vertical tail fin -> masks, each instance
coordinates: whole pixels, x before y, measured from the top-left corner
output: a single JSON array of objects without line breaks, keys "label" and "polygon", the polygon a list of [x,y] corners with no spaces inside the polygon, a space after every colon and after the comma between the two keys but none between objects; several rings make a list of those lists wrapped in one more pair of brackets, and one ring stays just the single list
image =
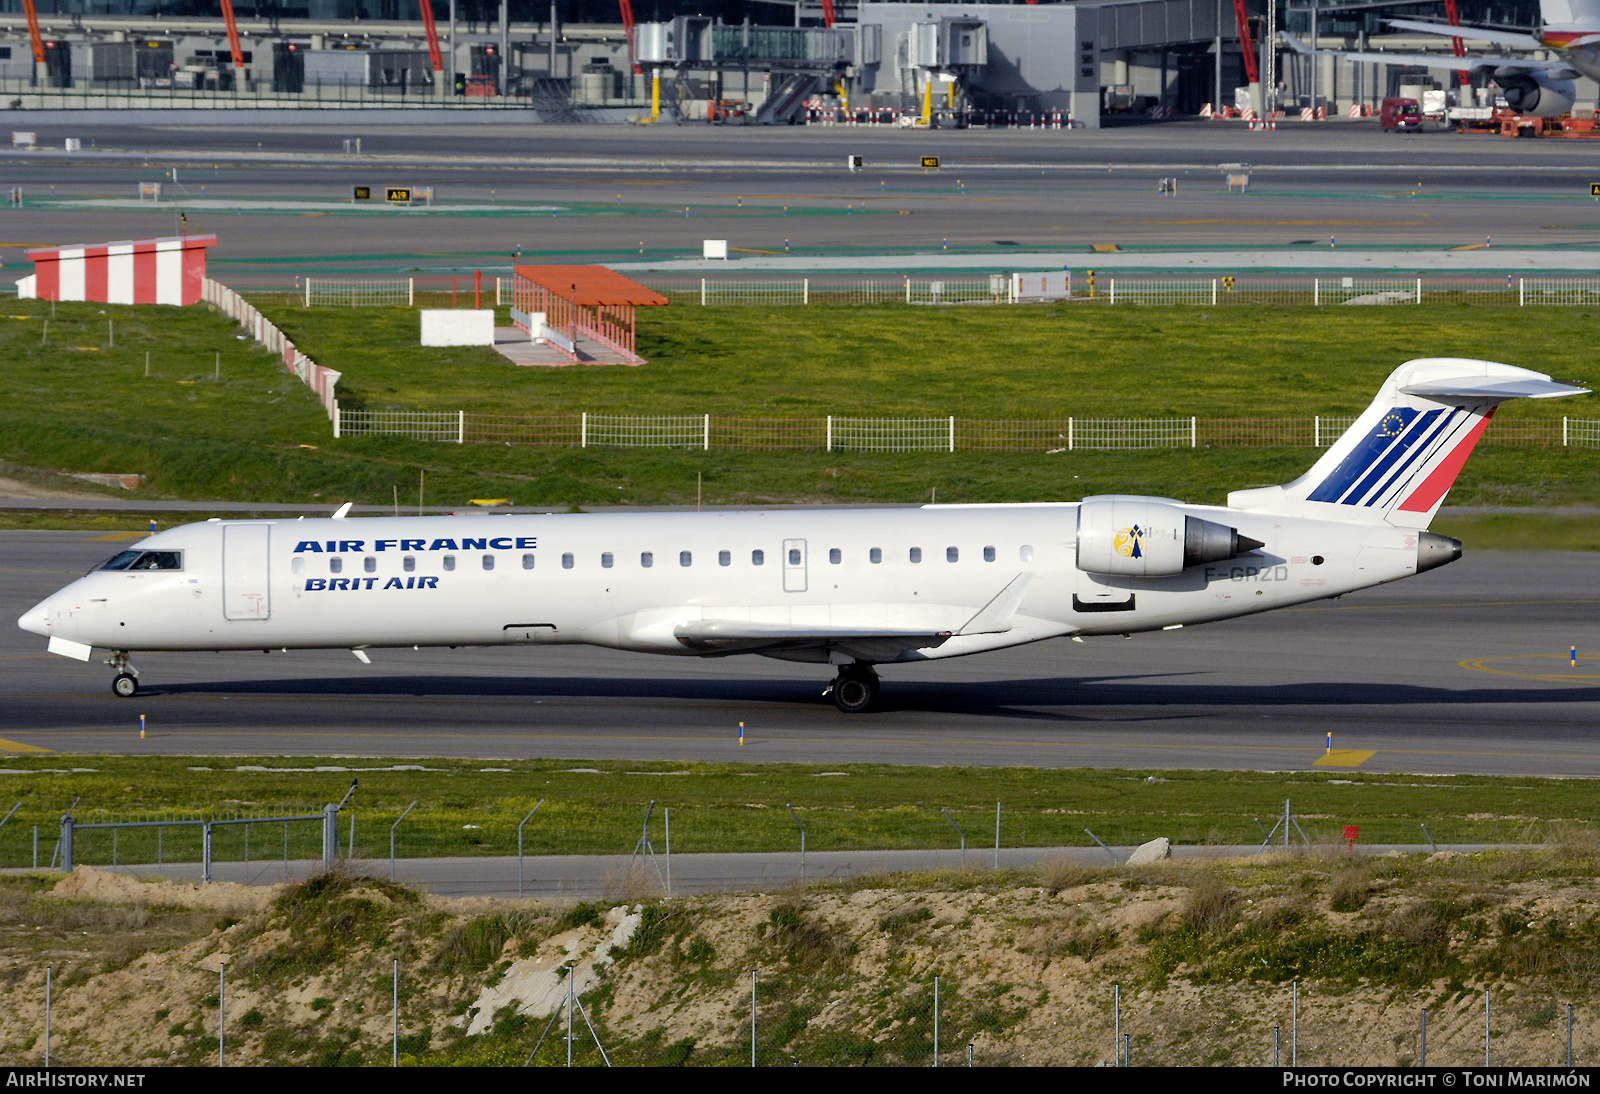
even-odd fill
[{"label": "vertical tail fin", "polygon": [[1402,527],[1427,528],[1501,401],[1518,398],[1546,398],[1585,393],[1585,389],[1552,381],[1549,376],[1506,364],[1459,358],[1430,358],[1407,362],[1390,375],[1371,404],[1305,475],[1286,485],[1230,492],[1228,504],[1233,508],[1361,523],[1387,523]]}]

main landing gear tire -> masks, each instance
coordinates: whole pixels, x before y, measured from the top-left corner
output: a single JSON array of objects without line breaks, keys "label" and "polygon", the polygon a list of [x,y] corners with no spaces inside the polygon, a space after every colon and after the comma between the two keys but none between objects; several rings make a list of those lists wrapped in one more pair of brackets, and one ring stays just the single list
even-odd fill
[{"label": "main landing gear tire", "polygon": [[870,671],[855,670],[841,673],[833,682],[829,691],[835,705],[840,712],[849,714],[865,712],[871,708],[879,697],[879,677]]},{"label": "main landing gear tire", "polygon": [[115,676],[112,685],[112,691],[118,696],[124,698],[133,698],[138,692],[138,683],[136,677],[129,673],[120,673]]}]

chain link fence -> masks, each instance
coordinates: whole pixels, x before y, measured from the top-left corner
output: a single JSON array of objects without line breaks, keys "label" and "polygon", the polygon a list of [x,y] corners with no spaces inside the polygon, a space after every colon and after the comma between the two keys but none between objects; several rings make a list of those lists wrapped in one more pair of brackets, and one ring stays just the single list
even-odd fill
[{"label": "chain link fence", "polygon": [[[432,912],[420,892],[374,879],[329,872],[214,922],[170,908],[164,925],[201,936],[181,966],[160,963],[153,953],[101,957],[96,968],[66,955],[13,967],[8,974],[12,1067],[293,1066],[661,1066],[784,1067],[811,1066],[1011,1066],[1039,1061],[1107,1065],[1338,1066],[1373,1050],[1372,1037],[1352,1031],[1350,1011],[1361,1006],[1357,981],[1340,979],[1333,988],[1271,972],[1252,983],[1169,985],[1092,961],[1119,944],[1116,927],[1016,921],[1013,944],[1023,961],[1008,968],[939,952],[937,933],[960,931],[946,915],[952,892],[883,887],[850,928],[837,921],[845,902],[806,890],[750,899],[734,924],[711,924],[695,902],[621,901]],[[1594,1041],[1590,1016],[1551,986],[1510,984],[1479,992],[1462,989],[1410,1011],[1401,999],[1422,993],[1384,986],[1380,1011],[1368,1018],[1388,1044],[1388,1066],[1573,1066]],[[28,914],[98,941],[157,920],[161,912],[104,903],[31,908]],[[1049,880],[1018,876],[1009,880],[1053,896]],[[134,1007],[107,1007],[108,993],[120,992]],[[982,901],[956,901],[958,909],[981,915]],[[1176,937],[1147,926],[1151,944]]]},{"label": "chain link fence", "polygon": [[[838,416],[785,419],[683,415],[634,416],[589,414],[519,416],[455,412],[344,409],[336,404],[335,437],[386,436],[451,443],[522,444],[547,447],[669,447],[701,450],[906,452],[1123,450],[1190,447],[1328,447],[1355,421],[1354,415],[1295,418],[1046,419],[870,418]],[[1484,436],[1484,444],[1508,447],[1600,447],[1600,421],[1566,418],[1496,421]]]}]

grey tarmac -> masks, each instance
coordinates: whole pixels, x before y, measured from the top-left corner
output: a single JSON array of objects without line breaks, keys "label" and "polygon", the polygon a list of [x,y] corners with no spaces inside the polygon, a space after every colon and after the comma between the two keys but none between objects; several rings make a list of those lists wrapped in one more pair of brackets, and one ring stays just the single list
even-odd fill
[{"label": "grey tarmac", "polygon": [[[38,125],[40,152],[0,150],[0,184],[22,187],[24,207],[8,211],[0,259],[22,273],[26,246],[173,235],[186,208],[189,232],[217,232],[210,272],[233,287],[292,287],[296,277],[503,271],[516,261],[611,262],[697,257],[704,238],[726,238],[736,250],[723,275],[761,253],[851,257],[895,253],[917,270],[916,255],[990,254],[1002,269],[1008,252],[1066,253],[1094,266],[1091,247],[1281,249],[1286,269],[1317,248],[1431,247],[1510,246],[1550,250],[1551,268],[1592,269],[1600,235],[1593,147],[1585,141],[1507,140],[1442,132],[1385,136],[1373,121],[1339,121],[1254,134],[1233,123],[1181,122],[1090,131],[996,130],[916,132],[850,127],[724,128],[514,125],[99,126],[67,120]],[[434,185],[440,204],[430,211],[347,204],[352,185]],[[161,206],[138,205],[138,183],[166,179]],[[1226,173],[1251,165],[1250,192],[1229,193]],[[848,153],[866,156],[866,170],[852,174],[844,166]],[[363,138],[362,157],[339,152],[350,135]],[[1157,179],[1178,177],[1176,196],[1160,196]],[[59,152],[66,135],[82,140],[84,153]],[[942,157],[938,172],[916,166],[926,153]],[[261,202],[303,202],[306,208],[262,209]]]}]

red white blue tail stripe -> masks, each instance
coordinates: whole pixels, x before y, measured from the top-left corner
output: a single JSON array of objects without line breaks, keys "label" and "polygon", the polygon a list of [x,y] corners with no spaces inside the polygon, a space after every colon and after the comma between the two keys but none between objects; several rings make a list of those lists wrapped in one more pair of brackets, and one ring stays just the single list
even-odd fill
[{"label": "red white blue tail stripe", "polygon": [[1426,512],[1448,490],[1488,421],[1488,414],[1461,408],[1440,408],[1423,411],[1408,407],[1394,407],[1384,414],[1329,475],[1310,494],[1308,500],[1333,504]]}]

